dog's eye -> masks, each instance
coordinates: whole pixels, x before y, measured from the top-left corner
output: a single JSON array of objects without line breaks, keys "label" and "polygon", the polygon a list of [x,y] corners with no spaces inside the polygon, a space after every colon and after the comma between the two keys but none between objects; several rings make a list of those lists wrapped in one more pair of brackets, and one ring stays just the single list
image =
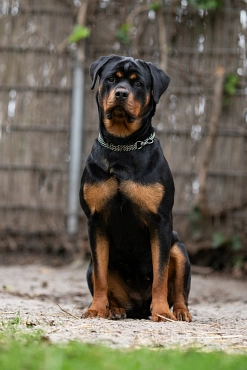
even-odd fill
[{"label": "dog's eye", "polygon": [[139,81],[136,81],[135,85],[138,87],[141,87],[142,85],[143,84]]},{"label": "dog's eye", "polygon": [[115,78],[114,77],[110,77],[109,76],[108,81],[112,83],[115,82]]}]

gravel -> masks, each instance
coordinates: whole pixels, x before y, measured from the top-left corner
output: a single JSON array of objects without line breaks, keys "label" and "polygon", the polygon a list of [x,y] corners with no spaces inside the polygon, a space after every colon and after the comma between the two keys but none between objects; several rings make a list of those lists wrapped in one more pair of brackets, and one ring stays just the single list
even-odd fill
[{"label": "gravel", "polygon": [[247,282],[212,274],[203,275],[197,274],[192,275],[192,288],[190,298],[190,311],[194,319],[191,323],[181,322],[170,322],[155,323],[150,320],[137,320],[129,319],[118,321],[111,321],[98,318],[90,319],[81,319],[81,314],[92,300],[85,281],[86,267],[78,263],[74,263],[66,267],[54,268],[39,265],[17,266],[0,266],[0,284],[0,310],[1,322],[14,318],[19,314],[21,321],[20,328],[24,330],[28,327],[42,330],[46,339],[52,342],[64,342],[76,340],[86,343],[101,344],[114,348],[139,348],[144,346],[151,348],[179,348],[185,350],[194,348],[206,351],[217,350],[232,353],[247,353]]}]

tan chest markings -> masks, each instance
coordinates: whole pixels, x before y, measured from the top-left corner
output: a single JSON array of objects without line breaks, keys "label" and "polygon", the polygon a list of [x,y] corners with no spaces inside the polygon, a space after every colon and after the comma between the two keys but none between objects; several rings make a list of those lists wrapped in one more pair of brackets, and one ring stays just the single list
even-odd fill
[{"label": "tan chest markings", "polygon": [[132,202],[145,211],[151,212],[155,214],[158,212],[158,207],[159,207],[165,193],[164,185],[157,183],[146,185],[136,183],[130,180],[125,181],[119,184],[117,180],[113,176],[107,180],[103,182],[92,184],[85,183],[84,188],[84,197],[87,204],[89,208],[92,213],[102,211],[109,201],[116,195],[118,191],[128,197]]},{"label": "tan chest markings", "polygon": [[110,199],[117,193],[118,189],[118,183],[116,179],[112,177],[107,180],[102,182],[92,184],[86,183],[84,185],[84,198],[91,212],[91,213],[95,213],[95,211],[100,212],[105,206]]},{"label": "tan chest markings", "polygon": [[165,190],[163,185],[159,183],[156,183],[148,185],[143,185],[129,180],[121,183],[121,191],[130,199],[141,208],[145,210],[145,211],[149,211],[156,214],[159,206],[162,200],[165,193]]}]

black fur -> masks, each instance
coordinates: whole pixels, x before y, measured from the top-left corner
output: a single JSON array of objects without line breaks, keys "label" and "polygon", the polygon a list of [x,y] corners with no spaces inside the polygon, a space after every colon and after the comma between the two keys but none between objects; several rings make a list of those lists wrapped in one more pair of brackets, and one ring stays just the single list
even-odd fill
[{"label": "black fur", "polygon": [[[88,270],[87,279],[90,291],[94,297],[97,288],[97,295],[84,317],[99,316],[109,318],[122,318],[126,316],[136,318],[145,318],[152,314],[153,321],[161,321],[167,318],[190,321],[191,317],[187,309],[190,286],[190,266],[185,246],[177,239],[177,234],[173,232],[172,211],[174,199],[174,185],[172,175],[157,138],[152,143],[144,145],[140,144],[154,133],[151,121],[160,97],[168,87],[170,80],[167,74],[152,64],[132,58],[111,55],[100,58],[91,65],[90,70],[93,89],[99,76],[100,81],[96,97],[99,114],[99,131],[106,145],[120,146],[121,151],[112,150],[95,141],[82,176],[80,196],[81,205],[88,219],[89,238],[92,254],[92,260]],[[141,149],[122,151],[124,145],[134,145],[137,141]],[[165,275],[169,269],[168,292],[159,286],[165,287]],[[174,316],[166,306],[167,301],[170,307],[174,305]],[[177,285],[181,287],[183,299],[179,298]],[[107,264],[108,274],[107,282],[102,282],[106,277],[104,271]],[[157,261],[153,260],[152,253],[159,253]],[[159,294],[164,302],[164,310],[159,300]],[[107,298],[104,292],[107,288]],[[108,252],[106,258],[105,248]],[[174,283],[179,280],[179,284]]]}]

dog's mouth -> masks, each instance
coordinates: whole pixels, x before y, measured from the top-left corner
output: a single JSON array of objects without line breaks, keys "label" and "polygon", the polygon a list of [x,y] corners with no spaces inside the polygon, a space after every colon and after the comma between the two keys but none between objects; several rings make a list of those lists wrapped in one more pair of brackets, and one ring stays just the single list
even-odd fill
[{"label": "dog's mouth", "polygon": [[121,118],[124,119],[128,117],[129,116],[127,112],[121,105],[117,105],[117,106],[113,108],[111,112],[113,117],[116,116],[117,118]]},{"label": "dog's mouth", "polygon": [[113,119],[123,120],[129,123],[133,123],[136,119],[136,115],[135,117],[134,115],[129,113],[123,106],[119,105],[117,105],[110,110],[106,112],[106,118],[108,119],[115,120]]}]

